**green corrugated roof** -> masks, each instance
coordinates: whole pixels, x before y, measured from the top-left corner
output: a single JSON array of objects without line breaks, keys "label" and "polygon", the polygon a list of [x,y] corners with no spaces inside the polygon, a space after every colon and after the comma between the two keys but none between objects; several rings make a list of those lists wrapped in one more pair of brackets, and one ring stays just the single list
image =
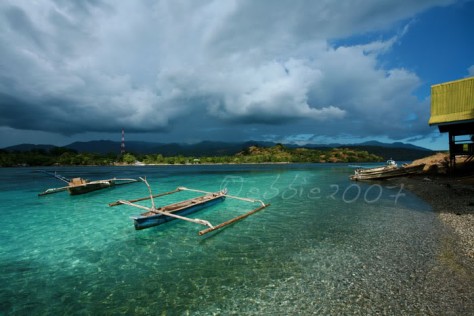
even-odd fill
[{"label": "green corrugated roof", "polygon": [[459,121],[474,120],[474,77],[458,80],[431,86],[431,116],[429,121],[429,125],[458,122]]}]

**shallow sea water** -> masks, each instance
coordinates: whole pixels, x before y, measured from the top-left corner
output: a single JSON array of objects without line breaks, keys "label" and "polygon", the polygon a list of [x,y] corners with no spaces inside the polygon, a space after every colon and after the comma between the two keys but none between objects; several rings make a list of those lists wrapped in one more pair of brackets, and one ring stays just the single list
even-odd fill
[{"label": "shallow sea water", "polygon": [[[179,186],[214,191],[227,187],[230,194],[263,200],[271,206],[231,226],[204,236],[198,236],[198,231],[206,227],[187,222],[178,221],[136,232],[130,217],[139,214],[139,210],[126,206],[109,207],[108,203],[121,199],[131,199],[148,195],[146,186],[140,182],[77,196],[69,196],[66,192],[40,197],[36,194],[50,187],[62,186],[61,182],[31,168],[0,169],[0,315],[65,314],[93,315],[102,314],[222,315],[263,314],[335,315],[340,314],[393,314],[402,315],[429,314],[441,310],[439,300],[444,295],[443,288],[434,294],[428,281],[430,274],[440,266],[439,255],[444,229],[428,205],[400,187],[386,183],[352,183],[347,176],[354,171],[347,165],[309,165],[181,166],[109,167],[67,167],[47,168],[68,177],[79,176],[96,179],[146,176],[155,194],[172,190]],[[227,198],[224,202],[192,215],[215,224],[244,213],[257,205]],[[196,196],[193,192],[181,192],[155,200],[158,205]]]}]

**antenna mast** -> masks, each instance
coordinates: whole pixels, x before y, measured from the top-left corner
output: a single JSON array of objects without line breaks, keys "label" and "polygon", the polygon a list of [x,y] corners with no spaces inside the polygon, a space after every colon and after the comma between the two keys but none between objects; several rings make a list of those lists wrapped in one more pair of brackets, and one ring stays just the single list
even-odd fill
[{"label": "antenna mast", "polygon": [[125,152],[125,143],[124,130],[122,127],[122,131],[121,146],[121,154],[122,156]]}]

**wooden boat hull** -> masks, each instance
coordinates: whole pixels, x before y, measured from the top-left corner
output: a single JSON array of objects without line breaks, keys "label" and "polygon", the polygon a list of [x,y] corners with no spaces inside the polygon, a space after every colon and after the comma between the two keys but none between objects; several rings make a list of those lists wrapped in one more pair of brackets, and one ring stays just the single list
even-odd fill
[{"label": "wooden boat hull", "polygon": [[356,169],[357,173],[362,174],[366,174],[377,173],[386,172],[399,169],[397,166],[380,166],[382,167],[377,167],[365,169]]},{"label": "wooden boat hull", "polygon": [[350,176],[350,179],[355,181],[364,180],[379,180],[416,174],[422,171],[424,167],[424,164],[420,165],[395,168],[387,168],[379,169],[381,168],[373,169],[361,170],[357,170],[354,175]]},{"label": "wooden boat hull", "polygon": [[40,196],[61,192],[66,190],[72,195],[78,195],[102,189],[109,188],[115,186],[133,183],[139,181],[135,179],[123,179],[117,178],[102,180],[89,181],[82,178],[74,178],[68,182],[68,186],[57,188],[52,188],[38,194]]},{"label": "wooden boat hull", "polygon": [[107,181],[100,181],[88,182],[88,183],[76,186],[71,186],[67,188],[68,192],[72,195],[78,195],[102,189],[109,188],[114,185],[114,181],[110,180],[105,180]]},{"label": "wooden boat hull", "polygon": [[[225,193],[224,192],[220,193],[215,193],[211,196],[209,195],[169,205],[158,209],[158,210],[168,212],[176,215],[185,216],[193,213],[223,201],[225,198]],[[139,230],[160,225],[173,220],[177,218],[167,216],[162,214],[158,214],[151,212],[147,212],[140,215],[142,216],[132,218],[134,221],[135,230]]]}]

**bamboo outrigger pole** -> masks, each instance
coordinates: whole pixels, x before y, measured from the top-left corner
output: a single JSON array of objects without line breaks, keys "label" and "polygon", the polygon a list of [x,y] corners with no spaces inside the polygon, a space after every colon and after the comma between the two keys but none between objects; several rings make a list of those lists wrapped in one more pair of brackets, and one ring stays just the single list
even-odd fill
[{"label": "bamboo outrigger pole", "polygon": [[56,188],[52,188],[48,189],[45,191],[38,194],[38,196],[42,196],[44,195],[56,193],[61,192],[66,190],[71,186],[66,186],[64,187]]},{"label": "bamboo outrigger pole", "polygon": [[[261,204],[263,206],[265,206],[265,203],[261,200],[256,199],[244,198],[236,196],[225,194],[225,196],[231,198],[245,201],[254,203],[257,202]],[[206,193],[209,194],[213,192],[204,191],[202,190],[191,189],[184,187],[178,187],[177,190],[184,190],[202,193]]]},{"label": "bamboo outrigger pole", "polygon": [[[176,189],[171,191],[158,194],[151,196],[154,198],[163,196],[179,192],[182,189],[178,188]],[[150,199],[152,197],[148,196],[146,197],[140,198],[132,200],[128,200],[127,202],[136,202]],[[121,202],[123,202],[123,200],[121,200],[111,203],[109,203],[110,208],[111,207],[123,204],[126,204]]]},{"label": "bamboo outrigger pole", "polygon": [[[262,200],[246,198],[225,194],[225,196],[231,198],[249,202],[254,203],[259,203],[262,205],[242,215],[236,217],[217,225],[213,227],[210,227],[204,230],[199,231],[200,236],[216,230],[236,222],[241,220],[267,207],[271,205],[269,204],[265,204]],[[185,187],[180,187],[177,189],[196,192],[205,193],[212,193],[210,192],[193,189],[189,189]]]},{"label": "bamboo outrigger pole", "polygon": [[217,225],[213,227],[210,227],[206,229],[199,231],[199,235],[201,236],[208,233],[226,226],[243,219],[265,208],[271,204],[263,204],[263,205],[242,215],[236,217],[232,219]]}]

